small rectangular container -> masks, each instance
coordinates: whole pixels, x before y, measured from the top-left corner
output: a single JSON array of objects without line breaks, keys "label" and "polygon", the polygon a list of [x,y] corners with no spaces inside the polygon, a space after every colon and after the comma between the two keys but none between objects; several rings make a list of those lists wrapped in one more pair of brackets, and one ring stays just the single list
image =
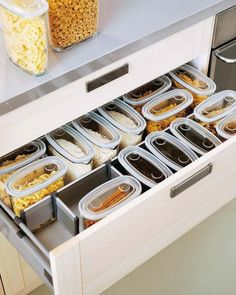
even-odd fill
[{"label": "small rectangular container", "polygon": [[170,126],[170,130],[172,133],[174,135],[181,141],[188,146],[199,155],[203,155],[215,148],[217,146],[221,144],[221,142],[218,138],[205,128],[199,124],[192,120],[187,118],[179,118],[172,122]]},{"label": "small rectangular container", "polygon": [[120,152],[118,156],[118,161],[125,169],[128,173],[136,178],[145,185],[150,188],[154,186],[167,178],[172,175],[171,171],[167,166],[154,156],[150,153],[139,147],[127,147]]},{"label": "small rectangular container", "polygon": [[126,94],[122,97],[124,101],[134,108],[134,109],[140,113],[142,113],[142,108],[144,104],[151,100],[154,96],[159,95],[169,90],[172,84],[170,78],[164,75],[163,75],[133,90]]},{"label": "small rectangular container", "polygon": [[149,134],[145,139],[145,144],[148,149],[158,158],[169,167],[176,171],[178,171],[191,163],[199,158],[189,147],[184,144],[174,136],[166,132],[162,131],[158,132],[159,131]]},{"label": "small rectangular container", "polygon": [[67,166],[66,183],[71,182],[81,177],[91,171],[93,167],[93,162],[94,150],[91,143],[87,140],[78,132],[70,126],[64,126],[57,129],[46,135],[45,136],[49,144],[49,150],[51,154],[60,158],[64,161]]},{"label": "small rectangular container", "polygon": [[139,144],[142,140],[143,131],[144,131],[146,127],[146,123],[142,116],[131,107],[125,103],[119,100],[114,100],[114,101],[102,106],[98,110],[100,113],[102,115],[114,126],[121,136],[120,149],[122,149],[126,147],[135,145]]},{"label": "small rectangular container", "polygon": [[21,0],[0,0],[0,16],[6,48],[9,59],[16,65],[32,75],[38,76],[43,74],[47,71],[48,57],[47,30],[46,17],[48,6],[47,1],[41,0],[29,0],[25,1]]},{"label": "small rectangular container", "polygon": [[89,113],[73,121],[72,124],[77,131],[93,144],[94,152],[94,157],[93,159],[94,163],[94,167],[98,167],[107,161],[112,159],[116,156],[118,151],[121,138],[120,134],[114,128],[106,119],[94,112]]},{"label": "small rectangular container", "polygon": [[81,199],[78,205],[81,222],[80,221],[80,226],[81,230],[85,229],[102,219],[140,195],[142,190],[141,184],[134,177],[128,176],[119,176],[99,186],[90,192]]},{"label": "small rectangular container", "polygon": [[217,123],[216,128],[217,134],[221,137],[225,139],[228,139],[235,135],[236,135],[236,111],[235,111],[231,113],[227,115],[227,116]]},{"label": "small rectangular container", "polygon": [[5,190],[5,189],[4,185],[8,178],[19,169],[40,158],[44,156],[46,151],[46,147],[43,141],[39,140],[35,140],[35,141],[23,146],[12,152],[0,158],[0,200],[1,200],[7,205],[11,208],[11,204],[10,199]]},{"label": "small rectangular container", "polygon": [[206,99],[210,96],[213,95],[216,90],[216,84],[209,78],[201,72],[193,67],[186,64],[179,67],[169,73],[170,76],[172,80],[172,86],[181,89],[185,89],[190,92],[193,96],[193,102],[192,107],[193,109],[200,103]]},{"label": "small rectangular container", "polygon": [[156,131],[161,131],[169,127],[170,123],[174,120],[179,117],[184,117],[189,114],[188,107],[193,103],[193,98],[191,94],[185,90],[179,89],[174,89],[176,90],[169,91],[159,96],[157,96],[143,106],[142,111],[143,116],[147,121],[147,132],[150,133]]},{"label": "small rectangular container", "polygon": [[12,207],[15,214],[19,217],[23,210],[29,207],[64,186],[64,176],[66,172],[67,168],[62,160],[56,157],[52,156],[53,157],[47,157],[34,162],[22,168],[8,178],[5,184],[5,188],[7,193],[11,198]]}]

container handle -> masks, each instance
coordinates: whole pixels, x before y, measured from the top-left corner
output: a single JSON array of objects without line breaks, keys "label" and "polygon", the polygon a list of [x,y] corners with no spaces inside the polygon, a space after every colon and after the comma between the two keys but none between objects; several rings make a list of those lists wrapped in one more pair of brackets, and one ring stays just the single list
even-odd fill
[{"label": "container handle", "polygon": [[222,61],[228,64],[235,64],[236,62],[236,58],[234,59],[228,58],[220,54],[219,52],[215,51],[214,53],[216,57],[220,59]]}]

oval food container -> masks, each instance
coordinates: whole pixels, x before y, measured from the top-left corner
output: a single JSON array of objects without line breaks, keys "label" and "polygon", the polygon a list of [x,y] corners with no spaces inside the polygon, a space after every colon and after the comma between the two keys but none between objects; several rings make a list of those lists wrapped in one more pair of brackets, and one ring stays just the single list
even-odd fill
[{"label": "oval food container", "polygon": [[25,71],[36,76],[41,75],[47,70],[48,54],[47,35],[46,14],[48,9],[48,5],[47,1],[41,0],[30,0],[26,2],[22,0],[16,1],[4,0],[0,0],[0,15],[5,43],[8,56],[11,61]]},{"label": "oval food container", "polygon": [[118,159],[120,163],[130,174],[136,178],[142,183],[151,188],[173,174],[168,167],[158,159],[150,153],[139,147],[128,147],[119,152]]},{"label": "oval food container", "polygon": [[153,98],[154,96],[159,95],[169,90],[172,84],[170,78],[164,75],[163,75],[133,90],[126,94],[122,97],[124,101],[134,108],[135,108],[140,114],[142,110],[142,106]]},{"label": "oval food container", "polygon": [[64,186],[64,179],[63,179],[67,169],[63,161],[56,157],[52,156],[53,157],[47,157],[36,161],[22,168],[8,178],[5,184],[5,188],[7,193],[11,198],[12,206],[13,210],[17,216],[20,216],[20,213],[26,208],[34,204]]},{"label": "oval food container", "polygon": [[148,135],[145,140],[145,144],[150,151],[158,158],[161,160],[168,166],[174,170],[177,171],[186,166],[197,159],[198,157],[189,147],[185,145],[179,140],[175,137],[164,131],[154,132]]},{"label": "oval food container", "polygon": [[119,208],[123,206],[141,194],[142,189],[141,185],[138,180],[130,176],[120,176],[108,181],[94,189],[81,199],[78,205],[81,223],[80,221],[80,231],[88,227],[107,216]]},{"label": "oval food container", "polygon": [[199,124],[190,119],[186,118],[179,118],[172,122],[170,126],[170,129],[173,135],[174,135],[198,154],[203,155],[213,149],[217,146],[221,144],[221,141],[209,131],[205,128]]},{"label": "oval food container", "polygon": [[121,136],[120,149],[122,149],[128,146],[136,145],[142,141],[142,135],[144,130],[146,126],[146,123],[142,116],[132,108],[125,103],[119,100],[115,100],[97,109],[112,125],[116,127]]},{"label": "oval food container", "polygon": [[73,121],[72,124],[83,136],[93,144],[95,154],[94,155],[94,166],[97,167],[101,165],[105,162],[115,157],[117,153],[121,139],[120,135],[110,123],[101,116],[94,112],[89,113]]},{"label": "oval food container", "polygon": [[45,136],[49,144],[49,149],[52,155],[56,156],[60,158],[64,161],[67,166],[66,181],[67,183],[75,180],[79,178],[92,170],[92,161],[94,154],[94,150],[91,143],[87,140],[78,132],[70,126],[64,126],[57,129],[46,135]]},{"label": "oval food container", "polygon": [[172,83],[174,87],[188,90],[193,96],[194,101],[193,102],[193,109],[196,106],[208,97],[212,95],[216,90],[216,84],[209,78],[201,72],[193,67],[186,64],[179,67],[169,73],[169,74],[172,79]]},{"label": "oval food container", "polygon": [[169,127],[170,123],[174,120],[179,117],[183,117],[187,115],[187,108],[193,103],[193,98],[191,94],[185,90],[175,89],[176,90],[169,91],[159,96],[157,96],[143,106],[142,111],[143,115],[147,121],[147,129],[148,133],[155,131],[161,131]]},{"label": "oval food container", "polygon": [[227,139],[228,139],[233,136],[236,135],[236,111],[235,111],[231,113],[230,114],[220,121],[218,123],[216,126],[216,130],[217,132],[222,138]]}]

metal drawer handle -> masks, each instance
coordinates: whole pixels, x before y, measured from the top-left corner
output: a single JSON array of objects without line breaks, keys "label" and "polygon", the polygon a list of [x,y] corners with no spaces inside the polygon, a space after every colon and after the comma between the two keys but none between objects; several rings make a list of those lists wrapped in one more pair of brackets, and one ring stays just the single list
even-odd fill
[{"label": "metal drawer handle", "polygon": [[217,57],[222,61],[228,64],[232,64],[236,63],[236,59],[231,59],[226,57],[222,55],[216,51],[214,53],[216,56]]},{"label": "metal drawer handle", "polygon": [[170,197],[173,198],[175,197],[193,185],[211,173],[212,171],[213,166],[212,163],[209,163],[209,164],[182,182],[172,188],[170,192]]}]

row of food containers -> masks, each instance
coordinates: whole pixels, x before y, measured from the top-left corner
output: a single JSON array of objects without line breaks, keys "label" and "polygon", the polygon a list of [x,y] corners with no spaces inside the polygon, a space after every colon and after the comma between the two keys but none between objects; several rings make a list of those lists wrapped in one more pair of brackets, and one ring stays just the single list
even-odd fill
[{"label": "row of food containers", "polygon": [[[165,75],[125,95],[122,99],[115,100],[99,108],[95,112],[91,112],[48,134],[41,140],[37,140],[7,155],[0,160],[0,197],[19,217],[22,211],[32,205],[71,182],[84,176],[95,168],[112,159],[118,155],[118,160],[129,176],[121,176],[97,188],[82,199],[79,204],[79,211],[86,221],[86,227],[101,219],[116,208],[142,193],[141,184],[148,188],[152,187],[214,148],[220,144],[222,140],[229,138],[236,133],[236,93],[232,91],[224,91],[210,96],[202,95],[193,97],[192,90],[186,87],[186,78],[174,86],[181,89],[171,89],[171,79]],[[206,89],[215,83],[192,67],[185,65],[172,72],[177,73],[190,77],[196,87],[203,84]],[[136,146],[144,140],[146,149]],[[134,104],[134,95],[140,104]],[[129,100],[133,100],[129,106]]]}]

